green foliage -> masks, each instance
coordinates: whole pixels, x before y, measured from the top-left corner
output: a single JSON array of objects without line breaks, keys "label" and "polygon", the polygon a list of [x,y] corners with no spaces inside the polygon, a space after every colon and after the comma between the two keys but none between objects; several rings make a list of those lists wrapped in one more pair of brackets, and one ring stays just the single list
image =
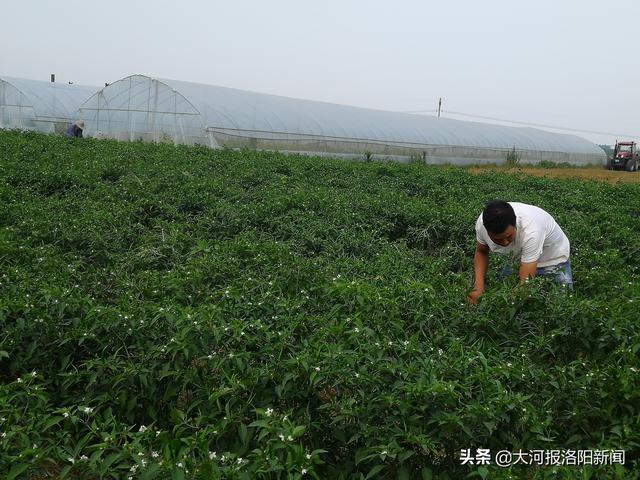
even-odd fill
[{"label": "green foliage", "polygon": [[[640,187],[508,175],[504,173],[470,174],[465,169],[344,161],[253,151],[70,139],[0,131],[0,478],[139,478],[143,479],[366,478],[637,478],[640,442],[639,335]],[[464,301],[472,285],[474,223],[486,200],[496,198],[533,203],[552,212],[571,240],[575,290],[567,294],[542,277],[519,289],[514,280],[496,282],[500,262],[492,262],[488,292],[475,309]],[[554,468],[461,466],[460,449],[492,449],[626,449],[628,465]]]}]

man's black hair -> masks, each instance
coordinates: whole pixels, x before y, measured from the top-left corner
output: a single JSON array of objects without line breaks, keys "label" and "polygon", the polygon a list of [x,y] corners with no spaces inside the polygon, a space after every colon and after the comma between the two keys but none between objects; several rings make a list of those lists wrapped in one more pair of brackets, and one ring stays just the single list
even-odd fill
[{"label": "man's black hair", "polygon": [[486,205],[482,215],[483,223],[487,231],[493,234],[501,234],[511,225],[515,227],[516,225],[516,215],[511,205],[505,201],[499,200],[488,202]]}]

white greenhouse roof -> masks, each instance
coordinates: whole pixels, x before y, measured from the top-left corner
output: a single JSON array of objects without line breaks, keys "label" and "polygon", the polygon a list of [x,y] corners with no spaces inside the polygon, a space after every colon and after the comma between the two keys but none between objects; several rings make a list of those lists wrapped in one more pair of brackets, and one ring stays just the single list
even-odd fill
[{"label": "white greenhouse roof", "polygon": [[589,141],[574,135],[553,133],[529,127],[514,127],[363,108],[287,97],[168,79],[160,79],[142,75],[132,75],[114,82],[96,92],[80,106],[80,112],[87,125],[89,135],[126,140],[173,141],[177,143],[196,143],[294,151],[354,154],[375,150],[376,154],[398,156],[421,154],[430,161],[447,161],[466,162],[472,159],[483,161],[504,161],[504,152],[514,149],[530,161],[547,159],[572,163],[601,163],[606,157],[601,148]]},{"label": "white greenhouse roof", "polygon": [[362,108],[309,100],[305,100],[209,85],[165,79],[156,79],[178,92],[194,106],[203,117],[203,124],[210,130],[254,136],[258,133],[313,136],[422,145],[509,149],[528,150],[596,155],[604,157],[602,150],[595,144],[577,136],[553,133],[533,128],[513,127]]},{"label": "white greenhouse roof", "polygon": [[37,120],[45,120],[74,119],[81,104],[97,91],[100,87],[50,82],[4,76],[0,76],[0,82],[6,82],[23,94],[29,104],[34,110]]}]

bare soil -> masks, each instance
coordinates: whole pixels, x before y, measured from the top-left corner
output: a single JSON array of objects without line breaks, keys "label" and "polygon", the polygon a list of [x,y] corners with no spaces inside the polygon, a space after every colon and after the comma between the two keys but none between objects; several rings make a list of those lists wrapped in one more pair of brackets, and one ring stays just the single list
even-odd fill
[{"label": "bare soil", "polygon": [[603,181],[611,184],[615,184],[620,182],[627,183],[640,183],[640,172],[610,171],[600,167],[564,168],[518,167],[512,168],[489,166],[470,167],[469,171],[476,174],[480,173],[499,172],[517,175],[528,175],[555,178],[575,178],[585,180]]}]

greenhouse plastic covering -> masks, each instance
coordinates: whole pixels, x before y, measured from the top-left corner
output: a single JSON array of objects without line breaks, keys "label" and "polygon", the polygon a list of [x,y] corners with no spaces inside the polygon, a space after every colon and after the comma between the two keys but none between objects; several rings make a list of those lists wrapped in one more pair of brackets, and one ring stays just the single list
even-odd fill
[{"label": "greenhouse plastic covering", "polygon": [[137,139],[216,145],[245,146],[286,150],[361,154],[367,152],[391,156],[406,156],[421,153],[423,158],[453,159],[455,164],[468,159],[492,161],[504,159],[506,152],[514,150],[528,161],[541,160],[568,161],[572,163],[602,163],[605,158],[604,152],[596,145],[577,136],[552,133],[532,128],[512,127],[346,106],[167,79],[155,79],[142,75],[134,75],[113,83],[92,96],[81,108],[82,117],[87,121],[89,134],[132,140]]},{"label": "greenhouse plastic covering", "polygon": [[0,127],[34,129],[45,132],[50,132],[63,130],[68,122],[78,119],[80,105],[99,89],[99,87],[60,83],[2,76],[0,80]]}]

